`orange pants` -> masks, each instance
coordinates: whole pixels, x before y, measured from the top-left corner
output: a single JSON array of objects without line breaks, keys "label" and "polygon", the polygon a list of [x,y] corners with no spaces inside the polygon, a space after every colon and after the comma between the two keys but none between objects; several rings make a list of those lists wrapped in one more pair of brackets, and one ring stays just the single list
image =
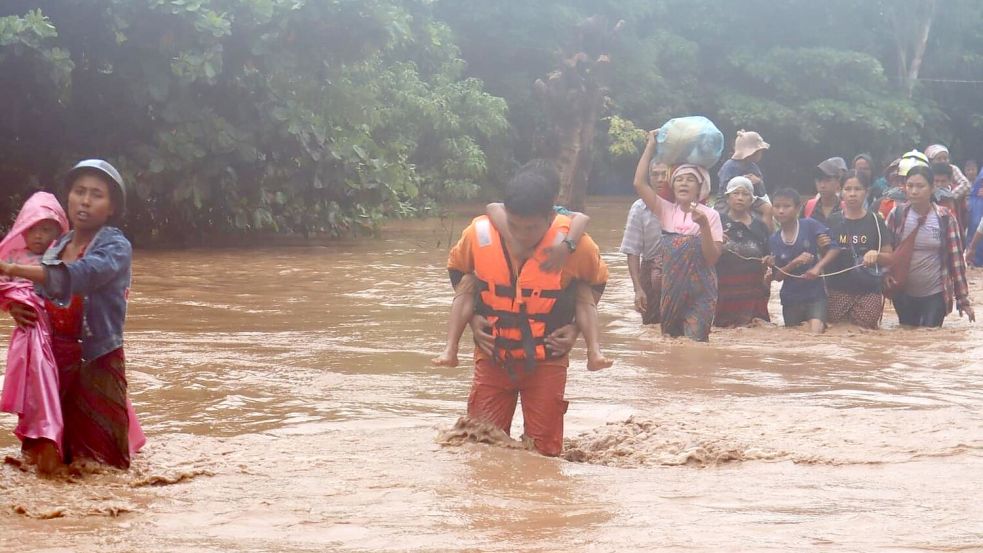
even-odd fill
[{"label": "orange pants", "polygon": [[493,425],[509,433],[517,401],[521,397],[525,435],[532,439],[537,450],[545,456],[558,456],[562,450],[563,434],[563,419],[568,403],[564,398],[567,368],[561,365],[539,365],[528,374],[520,366],[516,368],[516,379],[511,378],[506,369],[489,360],[479,359],[476,364],[468,405],[468,416]]}]

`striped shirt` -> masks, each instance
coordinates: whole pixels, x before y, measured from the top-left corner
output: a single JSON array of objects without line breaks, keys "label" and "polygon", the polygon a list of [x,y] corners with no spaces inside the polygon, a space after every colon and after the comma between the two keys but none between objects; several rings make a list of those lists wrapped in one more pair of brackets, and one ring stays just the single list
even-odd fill
[{"label": "striped shirt", "polygon": [[623,254],[640,256],[644,260],[654,260],[657,255],[662,233],[661,224],[658,217],[645,205],[643,200],[639,199],[634,202],[629,211],[624,235],[620,250]]},{"label": "striped shirt", "polygon": [[971,190],[972,184],[958,166],[951,164],[953,175],[953,180],[952,191],[956,199],[961,199],[967,196]]}]

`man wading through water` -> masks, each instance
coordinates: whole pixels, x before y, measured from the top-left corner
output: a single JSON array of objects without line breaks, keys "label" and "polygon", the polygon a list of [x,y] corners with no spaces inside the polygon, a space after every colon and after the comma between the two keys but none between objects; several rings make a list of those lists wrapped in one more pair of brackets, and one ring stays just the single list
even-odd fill
[{"label": "man wading through water", "polygon": [[512,242],[505,243],[486,216],[477,217],[463,232],[461,239],[450,252],[448,266],[451,282],[455,287],[465,274],[473,273],[478,283],[476,307],[471,326],[476,344],[474,376],[467,407],[469,417],[509,432],[517,401],[521,395],[525,434],[541,454],[557,456],[562,450],[563,418],[568,406],[564,398],[569,352],[579,333],[574,323],[577,281],[589,284],[596,300],[600,298],[608,277],[607,267],[600,257],[597,245],[586,234],[575,244],[561,271],[552,273],[541,269],[547,247],[563,243],[569,228],[570,218],[555,213],[553,207],[559,188],[559,174],[551,167],[538,160],[522,168],[507,185],[504,203]]}]

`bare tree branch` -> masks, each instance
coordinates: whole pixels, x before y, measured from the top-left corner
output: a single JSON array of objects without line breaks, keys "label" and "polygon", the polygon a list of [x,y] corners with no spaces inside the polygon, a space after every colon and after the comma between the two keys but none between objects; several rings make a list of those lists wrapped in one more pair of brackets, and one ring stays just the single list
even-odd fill
[{"label": "bare tree branch", "polygon": [[914,85],[917,80],[926,49],[936,11],[937,0],[925,0],[923,5],[926,9],[928,13],[922,20],[922,24],[915,45],[915,50],[913,54],[911,64],[908,68],[906,87],[907,96],[911,98],[914,89]]}]

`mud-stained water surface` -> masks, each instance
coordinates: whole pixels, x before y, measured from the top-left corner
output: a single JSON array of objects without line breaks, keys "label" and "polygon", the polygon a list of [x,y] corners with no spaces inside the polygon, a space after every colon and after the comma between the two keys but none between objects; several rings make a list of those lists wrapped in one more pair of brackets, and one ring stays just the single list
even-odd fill
[{"label": "mud-stained water surface", "polygon": [[[129,473],[105,471],[70,480],[42,480],[16,463],[19,455],[10,415],[0,416],[0,455],[12,458],[0,466],[0,551],[724,551],[728,550],[961,551],[983,549],[983,327],[955,318],[938,331],[901,330],[889,309],[883,331],[836,328],[821,338],[775,327],[717,331],[709,345],[667,339],[639,325],[624,259],[617,251],[630,199],[595,201],[590,228],[613,272],[600,308],[604,342],[616,365],[600,373],[587,373],[580,343],[570,370],[564,459],[545,459],[486,429],[454,425],[465,409],[471,368],[433,369],[427,360],[440,349],[451,292],[443,267],[449,238],[456,238],[467,219],[398,222],[379,239],[319,247],[137,253],[127,332],[128,375],[131,393],[149,440]],[[970,274],[976,300],[983,300],[983,273]],[[522,434],[519,414],[511,436]],[[5,316],[0,332],[10,334]]]}]

